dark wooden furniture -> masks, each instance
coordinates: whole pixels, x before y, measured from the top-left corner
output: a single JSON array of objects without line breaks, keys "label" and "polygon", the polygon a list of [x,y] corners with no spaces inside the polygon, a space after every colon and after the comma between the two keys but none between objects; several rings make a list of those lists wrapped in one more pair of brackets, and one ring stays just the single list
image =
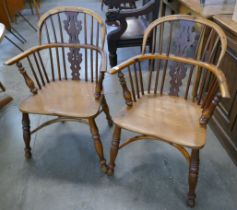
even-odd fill
[{"label": "dark wooden furniture", "polygon": [[[114,119],[115,127],[110,154],[110,159],[108,175],[112,175],[114,171],[116,157],[118,153],[118,150],[133,142],[141,140],[158,140],[163,141],[175,147],[182,153],[189,163],[189,188],[187,204],[192,207],[195,205],[195,190],[197,183],[199,167],[199,150],[204,147],[206,140],[206,127],[221,97],[227,98],[230,96],[224,74],[214,66],[200,61],[203,60],[202,54],[207,54],[207,61],[211,61],[214,55],[218,57],[217,66],[223,58],[225,52],[227,43],[223,32],[220,27],[208,20],[201,18],[194,18],[190,16],[168,16],[154,21],[147,29],[144,36],[143,47],[143,54],[134,57],[113,68],[111,72],[113,74],[117,73],[123,90],[123,95],[127,106],[122,109]],[[200,29],[200,35],[198,39],[196,54],[195,59],[172,56],[172,40],[178,32],[175,30],[176,22],[194,23]],[[159,54],[154,53],[148,54],[144,54],[147,38],[153,33],[155,33],[160,30],[158,48]],[[120,144],[120,137],[122,128],[139,134]],[[181,55],[189,46],[176,44],[179,49],[176,54]],[[214,33],[217,35],[210,51],[206,50],[212,45],[210,41]],[[207,41],[204,39],[207,28],[211,28]],[[168,30],[167,41],[161,40],[166,38],[162,34],[164,30]],[[166,54],[160,50],[167,46]],[[190,155],[185,148],[192,149]],[[179,28],[180,26],[183,31],[182,24],[178,24]],[[189,34],[190,42],[193,36]],[[220,52],[218,45],[222,46]],[[198,55],[200,51],[202,55]]]},{"label": "dark wooden furniture", "polygon": [[104,4],[108,6],[109,9],[116,8],[123,9],[121,8],[126,9],[131,9],[136,8],[136,1],[139,1],[137,0],[103,0],[102,3],[102,7],[101,5],[102,9]]},{"label": "dark wooden furniture", "polygon": [[[6,105],[11,101],[12,101],[12,97],[11,97],[7,95],[2,95],[2,92],[5,92],[6,90],[2,83],[0,81],[0,91],[1,95],[0,100],[0,109],[4,107]],[[4,26],[1,22],[0,25],[0,43],[3,40],[5,32],[5,24]]]},{"label": "dark wooden furniture", "polygon": [[111,66],[115,66],[117,63],[117,48],[128,47],[141,46],[144,32],[149,23],[158,18],[158,14],[159,8],[159,0],[151,0],[149,1],[144,1],[144,5],[140,8],[128,9],[121,9],[109,10],[106,14],[106,22],[110,25],[114,24],[114,26],[107,26],[108,32],[107,39],[108,43],[109,57]]},{"label": "dark wooden furniture", "polygon": [[[208,18],[219,25],[223,29],[227,36],[227,50],[220,67],[224,72],[226,76],[229,85],[231,98],[229,99],[222,100],[220,104],[217,108],[214,114],[210,123],[211,127],[222,144],[236,165],[237,165],[237,108],[237,98],[236,100],[237,92],[237,83],[236,85],[237,75],[236,67],[237,61],[237,23],[232,20],[232,15],[213,15],[213,9],[210,17],[209,15]],[[179,3],[177,12],[184,14],[191,14],[197,16],[204,16],[202,9],[198,0],[189,0],[191,1],[183,0],[179,0]],[[171,1],[172,4],[176,1]]]},{"label": "dark wooden furniture", "polygon": [[[112,126],[112,121],[109,113],[109,109],[103,93],[103,81],[106,70],[106,56],[102,48],[104,43],[106,29],[104,24],[102,18],[90,10],[78,7],[60,7],[50,11],[44,15],[40,21],[40,27],[39,31],[40,35],[39,39],[43,39],[41,33],[44,27],[48,30],[48,21],[52,24],[53,36],[57,38],[56,33],[59,32],[60,37],[65,39],[60,41],[70,42],[70,44],[56,43],[40,45],[25,52],[17,56],[6,62],[7,65],[16,64],[20,73],[22,74],[28,87],[33,95],[30,96],[20,104],[20,110],[23,116],[22,120],[23,126],[23,135],[25,143],[25,158],[31,158],[31,153],[30,140],[32,134],[48,125],[58,122],[67,121],[73,121],[89,123],[92,136],[99,159],[102,171],[106,172],[107,168],[103,153],[103,149],[95,119],[101,112],[105,113],[109,125]],[[55,119],[45,122],[37,128],[33,130],[30,129],[30,123],[29,114],[35,114],[55,116]],[[98,46],[102,46],[101,48],[96,46],[92,42],[84,44],[84,38],[88,35],[90,41],[94,39]],[[53,21],[54,17],[59,20],[59,31],[54,30],[56,26]],[[23,65],[26,61],[29,66],[27,70]],[[94,26],[97,30],[93,34]],[[68,35],[69,41],[64,35]],[[83,44],[79,45],[80,39]],[[63,16],[66,20],[62,21]],[[49,38],[48,32],[46,37]]]},{"label": "dark wooden furniture", "polygon": [[[15,21],[17,15],[22,17],[28,24],[33,30],[37,31],[36,29],[29,20],[25,18],[26,17],[22,15],[21,10],[23,10],[25,5],[25,0],[0,0],[0,22],[2,22],[5,26],[8,31],[9,32],[17,39],[23,44],[28,41],[12,26],[12,22]],[[24,51],[18,44],[13,41],[9,36],[5,35],[5,38],[21,51]]]}]

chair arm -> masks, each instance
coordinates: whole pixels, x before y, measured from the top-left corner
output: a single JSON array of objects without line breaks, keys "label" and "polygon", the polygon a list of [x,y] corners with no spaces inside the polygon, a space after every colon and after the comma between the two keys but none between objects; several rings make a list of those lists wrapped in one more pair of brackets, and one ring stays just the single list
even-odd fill
[{"label": "chair arm", "polygon": [[40,51],[45,49],[60,48],[76,48],[94,50],[100,53],[101,57],[100,74],[99,81],[97,82],[96,89],[96,94],[98,97],[101,93],[103,89],[102,84],[105,72],[107,71],[107,60],[105,52],[101,49],[91,45],[70,44],[58,44],[52,43],[54,44],[47,44],[34,47],[16,56],[5,62],[6,65],[11,65],[16,64],[20,72],[24,78],[26,84],[30,90],[33,94],[37,94],[37,89],[34,83],[34,82],[27,73],[21,62],[21,60],[26,59],[29,61],[29,56]]},{"label": "chair arm", "polygon": [[220,88],[221,96],[224,98],[230,98],[230,94],[226,79],[224,73],[219,69],[215,66],[201,61],[195,60],[191,58],[187,58],[170,55],[169,56],[162,54],[141,54],[143,55],[138,55],[131,58],[114,67],[110,70],[110,73],[113,74],[117,73],[123,70],[127,67],[137,62],[138,61],[152,60],[156,59],[167,60],[175,62],[180,62],[186,64],[194,65],[206,69],[212,73],[214,74],[217,79],[219,88]]},{"label": "chair arm", "polygon": [[152,0],[150,1],[141,7],[139,8],[131,9],[121,10],[117,13],[120,18],[135,17],[136,17],[148,14],[153,11],[155,6],[157,6],[157,0]]},{"label": "chair arm", "polygon": [[113,7],[117,8],[121,7],[121,4],[126,3],[135,4],[135,1],[139,1],[137,0],[104,0],[104,4],[108,6],[110,8],[115,8]]},{"label": "chair arm", "polygon": [[106,22],[108,25],[113,24],[119,22],[118,27],[118,28],[112,31],[108,34],[108,39],[114,40],[118,40],[125,31],[127,28],[127,23],[126,18],[129,17],[136,17],[148,14],[155,9],[153,8],[157,6],[157,0],[152,0],[146,4],[142,7],[137,9],[128,9],[124,10],[116,9],[109,9],[107,13],[106,14]]},{"label": "chair arm", "polygon": [[32,54],[38,51],[46,49],[63,47],[64,48],[78,48],[91,49],[96,51],[100,53],[102,58],[101,66],[100,71],[102,72],[106,72],[107,70],[107,60],[105,52],[101,49],[97,47],[92,45],[74,44],[73,44],[53,43],[52,44],[48,44],[40,45],[33,47],[6,61],[5,64],[6,65],[11,65],[16,64],[16,63],[21,61],[21,60],[26,58]]}]

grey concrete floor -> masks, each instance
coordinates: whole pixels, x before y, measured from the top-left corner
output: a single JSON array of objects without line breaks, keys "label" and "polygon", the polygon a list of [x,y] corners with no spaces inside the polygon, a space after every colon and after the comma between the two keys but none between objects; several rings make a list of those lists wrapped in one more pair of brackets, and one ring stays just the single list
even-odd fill
[{"label": "grey concrete floor", "polygon": [[[86,125],[74,123],[56,124],[37,133],[32,139],[33,160],[25,161],[23,153],[24,146],[22,138],[21,121],[21,115],[17,107],[21,99],[29,94],[20,75],[14,67],[9,67],[2,65],[5,60],[20,52],[5,40],[0,44],[0,80],[5,84],[8,94],[14,97],[14,101],[5,108],[0,111],[0,210],[49,210],[53,209],[62,210],[68,209],[89,210],[167,210],[176,209],[180,210],[189,209],[186,205],[187,181],[188,167],[182,156],[173,148],[165,144],[157,142],[138,142],[120,151],[117,161],[115,176],[110,178],[100,172],[97,158],[89,130]],[[210,129],[208,129],[207,144],[201,153],[201,161],[199,181],[197,189],[197,203],[195,209],[200,210],[237,210],[237,169]],[[105,93],[113,116],[124,104],[117,78],[107,74],[105,80]],[[44,0],[41,10],[42,13],[57,5],[78,5],[93,9],[104,17],[103,11],[100,11],[99,0],[75,0],[71,1],[61,0],[56,1]],[[107,126],[104,115],[100,115],[97,120],[104,146],[105,155],[108,159],[112,133],[112,129]],[[37,43],[37,34],[24,22],[19,18],[15,26],[28,40],[27,44],[21,45],[25,50]],[[119,62],[139,52],[137,48],[119,50]],[[32,116],[32,127],[39,125],[46,117]],[[36,25],[37,19],[31,16],[29,10],[25,10],[24,14]],[[122,135],[122,139],[131,135],[125,131]]]}]

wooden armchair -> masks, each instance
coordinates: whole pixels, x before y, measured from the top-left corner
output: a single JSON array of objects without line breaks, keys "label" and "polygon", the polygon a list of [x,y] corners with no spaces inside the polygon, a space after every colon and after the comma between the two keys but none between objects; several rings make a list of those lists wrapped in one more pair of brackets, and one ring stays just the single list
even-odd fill
[{"label": "wooden armchair", "polygon": [[[145,29],[153,20],[157,19],[158,15],[159,7],[159,0],[151,0],[149,1],[143,1],[144,5],[140,8],[128,9],[117,9],[109,10],[106,14],[106,18],[108,33],[107,37],[109,54],[110,64],[111,66],[115,66],[117,63],[117,48],[128,47],[141,46]],[[149,41],[148,45],[151,43]],[[114,26],[112,27],[112,23]]]},{"label": "wooden armchair", "polygon": [[[32,158],[30,145],[31,135],[43,128],[54,123],[65,121],[73,121],[89,123],[92,136],[94,140],[95,146],[100,162],[101,169],[106,172],[107,168],[103,153],[103,149],[98,129],[96,125],[95,119],[102,111],[106,114],[109,126],[113,125],[110,117],[109,110],[103,94],[103,80],[106,69],[106,55],[101,49],[91,45],[61,44],[48,44],[35,47],[13,58],[6,62],[7,65],[16,64],[26,83],[32,94],[21,103],[20,110],[22,113],[23,135],[25,143],[25,157],[28,159]],[[46,122],[31,131],[30,124],[29,114],[47,115],[54,116],[56,118]],[[62,50],[66,53],[68,60],[63,55]],[[59,56],[56,55],[60,52]]]},{"label": "wooden armchair", "polygon": [[[181,152],[189,164],[189,188],[187,204],[192,207],[195,205],[195,190],[197,183],[199,168],[199,151],[205,146],[206,138],[206,130],[207,124],[213,113],[221,97],[228,98],[229,94],[225,77],[223,73],[210,62],[219,65],[224,55],[226,48],[226,38],[222,30],[216,25],[203,19],[185,16],[172,16],[159,19],[152,23],[147,29],[144,36],[143,47],[143,54],[134,57],[113,68],[111,72],[113,74],[117,73],[123,90],[123,94],[127,107],[124,107],[114,119],[115,126],[110,154],[110,158],[108,175],[112,175],[114,171],[115,161],[119,150],[131,143],[141,140],[160,140],[173,146]],[[184,45],[179,35],[175,29],[175,22],[185,22],[189,27],[189,39],[188,44]],[[139,134],[120,144],[120,137],[122,128]],[[145,45],[150,33],[153,33],[153,38],[156,44],[152,45],[152,54],[145,54]],[[196,33],[201,32],[198,36],[193,36],[191,32],[195,32],[193,27],[197,27]],[[163,35],[163,32],[168,29],[168,35]],[[191,154],[185,149],[187,148],[191,149]],[[210,27],[212,32],[206,33]],[[179,39],[173,42],[174,37]],[[165,28],[165,22],[169,26]],[[180,31],[186,31],[181,27]],[[175,52],[179,57],[173,55]],[[209,61],[208,63],[199,60]],[[164,42],[165,37],[168,41]]]}]

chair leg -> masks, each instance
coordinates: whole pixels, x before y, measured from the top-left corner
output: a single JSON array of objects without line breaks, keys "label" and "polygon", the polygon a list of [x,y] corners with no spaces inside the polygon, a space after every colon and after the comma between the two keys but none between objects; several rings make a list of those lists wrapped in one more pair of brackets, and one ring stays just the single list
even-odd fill
[{"label": "chair leg", "polygon": [[117,65],[117,53],[115,52],[111,53],[113,52],[110,52],[109,55],[110,66],[113,67]]},{"label": "chair leg", "polygon": [[30,123],[29,114],[27,113],[23,113],[22,116],[22,120],[23,132],[23,136],[25,144],[25,158],[27,159],[31,159],[32,156],[31,151],[30,143],[31,139],[30,128]]},{"label": "chair leg", "polygon": [[115,128],[113,135],[113,139],[110,151],[110,162],[108,167],[109,167],[107,174],[110,176],[112,176],[114,172],[115,162],[118,152],[119,148],[121,132],[121,127],[120,127],[116,125]]},{"label": "chair leg", "polygon": [[108,120],[108,124],[111,128],[113,126],[113,122],[110,114],[109,109],[105,96],[103,96],[102,103],[102,109],[104,112],[106,116],[107,122]]},{"label": "chair leg", "polygon": [[187,204],[188,206],[193,207],[195,206],[195,200],[196,196],[195,191],[197,184],[198,180],[199,168],[199,150],[197,149],[192,149],[190,164],[189,169],[189,188]]},{"label": "chair leg", "polygon": [[92,137],[94,141],[96,151],[100,161],[100,166],[101,170],[105,173],[107,172],[107,167],[106,162],[104,157],[103,148],[100,138],[100,135],[94,118],[90,118],[89,121],[90,130],[92,135]]}]

